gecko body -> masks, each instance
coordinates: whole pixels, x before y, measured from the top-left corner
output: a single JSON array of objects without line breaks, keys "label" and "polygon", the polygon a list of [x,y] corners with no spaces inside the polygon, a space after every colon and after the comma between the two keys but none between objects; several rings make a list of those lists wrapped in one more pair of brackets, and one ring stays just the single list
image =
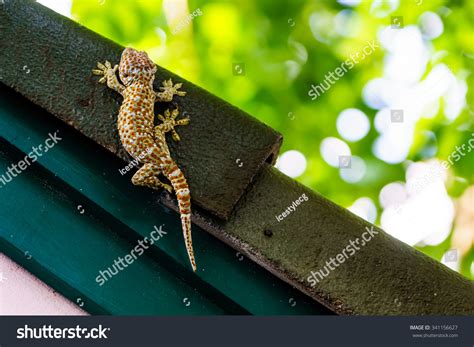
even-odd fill
[{"label": "gecko body", "polygon": [[[174,140],[179,142],[180,138],[174,127],[178,125],[185,125],[189,123],[189,118],[175,120],[179,114],[178,108],[172,111],[168,110],[157,116],[162,122],[159,126],[154,126],[154,102],[168,102],[172,100],[174,95],[184,96],[186,92],[178,90],[182,83],[173,85],[171,79],[162,83],[161,92],[154,92],[153,85],[156,71],[156,67],[145,52],[140,52],[127,47],[122,53],[120,64],[113,67],[107,60],[104,64],[98,62],[98,69],[93,70],[93,73],[101,76],[99,83],[107,83],[108,87],[120,93],[124,97],[119,113],[117,126],[121,142],[128,153],[143,165],[132,177],[132,184],[158,189],[165,189],[170,192],[175,191],[177,197],[186,249],[194,272],[196,268],[191,235],[191,217],[190,194],[189,188],[183,173],[171,157],[165,136],[166,132],[171,132]],[[158,175],[163,175],[170,181],[171,186],[159,180]],[[115,75],[118,69],[122,85]]]}]

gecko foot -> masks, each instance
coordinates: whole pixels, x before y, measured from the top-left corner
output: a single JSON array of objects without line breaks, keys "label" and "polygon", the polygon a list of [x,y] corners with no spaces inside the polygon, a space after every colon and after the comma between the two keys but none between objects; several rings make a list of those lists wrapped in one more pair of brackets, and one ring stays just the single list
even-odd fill
[{"label": "gecko foot", "polygon": [[97,75],[102,76],[99,80],[98,82],[101,83],[105,83],[108,81],[108,77],[111,76],[115,76],[115,72],[117,71],[119,65],[115,65],[112,69],[111,63],[109,61],[105,61],[105,63],[103,64],[99,62],[97,64],[98,69],[94,69],[92,70],[93,74]]},{"label": "gecko foot", "polygon": [[156,97],[156,102],[168,102],[172,101],[174,95],[182,96],[186,96],[186,92],[178,90],[178,89],[182,87],[182,83],[178,83],[173,85],[173,83],[171,79],[162,82],[163,87],[160,87],[161,92],[157,92],[155,93]]},{"label": "gecko foot", "polygon": [[158,117],[163,123],[159,125],[154,128],[155,134],[156,137],[163,133],[170,132],[172,133],[172,137],[174,141],[180,141],[180,137],[174,128],[177,126],[184,125],[188,125],[190,121],[188,117],[179,120],[175,120],[179,114],[178,107],[172,111],[168,109],[164,112],[164,115],[158,114]]}]

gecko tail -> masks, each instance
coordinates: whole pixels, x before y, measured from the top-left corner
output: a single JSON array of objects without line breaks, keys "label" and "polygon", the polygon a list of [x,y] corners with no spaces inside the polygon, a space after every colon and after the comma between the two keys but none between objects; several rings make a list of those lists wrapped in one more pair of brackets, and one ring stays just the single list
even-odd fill
[{"label": "gecko tail", "polygon": [[192,215],[189,214],[185,215],[181,215],[181,219],[184,239],[185,240],[185,244],[188,255],[189,260],[193,270],[195,273],[197,270],[197,268],[195,260],[192,242],[191,231],[191,216]]},{"label": "gecko tail", "polygon": [[173,164],[167,176],[171,183],[176,194],[178,202],[179,210],[181,217],[183,235],[188,256],[191,265],[194,272],[196,272],[197,268],[194,255],[191,232],[191,208],[189,187],[183,174],[176,164]]}]

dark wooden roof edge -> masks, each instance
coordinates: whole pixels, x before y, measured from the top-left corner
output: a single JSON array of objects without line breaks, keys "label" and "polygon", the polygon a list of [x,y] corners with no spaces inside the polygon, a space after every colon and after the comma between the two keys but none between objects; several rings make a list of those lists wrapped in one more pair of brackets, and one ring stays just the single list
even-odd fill
[{"label": "dark wooden roof edge", "polygon": [[[193,222],[254,261],[275,275],[337,313],[343,315],[474,315],[474,284],[461,275],[410,246],[390,236],[382,230],[291,179],[269,165],[264,165],[262,172],[258,174],[249,190],[239,203],[228,222],[217,221],[204,211],[198,209],[193,212]],[[352,255],[345,253],[349,257],[333,270],[329,269],[326,262],[340,254],[353,242],[362,242],[362,235],[369,230],[374,230],[374,237]],[[303,195],[307,198],[279,223],[275,217],[281,214],[294,201]],[[172,196],[165,195],[162,202],[171,208],[175,206]],[[312,273],[320,272],[316,281],[308,280]]]},{"label": "dark wooden roof edge", "polygon": [[[1,8],[0,24],[3,28],[0,32],[2,47],[0,54],[0,81],[23,95],[123,159],[130,160],[121,145],[116,128],[116,120],[122,97],[98,82],[98,78],[91,73],[98,61],[108,60],[113,64],[118,64],[123,47],[33,1],[27,0],[8,0]],[[190,125],[177,128],[182,140],[175,144],[169,136],[169,144],[172,155],[185,174],[192,192],[193,203],[222,219],[227,219],[233,208],[264,162],[275,162],[282,140],[282,135],[234,106],[159,66],[154,84],[157,91],[163,80],[171,78],[175,83],[182,82],[187,95],[183,97],[177,97],[169,104],[156,104],[158,113],[167,108],[179,107],[181,114],[190,118]],[[233,72],[229,66],[229,76]]]}]

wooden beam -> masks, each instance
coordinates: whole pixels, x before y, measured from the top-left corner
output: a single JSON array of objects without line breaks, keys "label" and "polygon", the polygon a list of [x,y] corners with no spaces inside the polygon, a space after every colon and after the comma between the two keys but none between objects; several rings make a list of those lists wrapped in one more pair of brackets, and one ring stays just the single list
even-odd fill
[{"label": "wooden beam", "polygon": [[[1,6],[0,39],[1,44],[0,63],[0,80],[49,112],[78,130],[124,160],[130,159],[120,143],[116,126],[121,97],[98,82],[98,78],[90,73],[99,61],[109,60],[114,64],[118,64],[123,47],[93,32],[31,0],[8,0]],[[192,192],[193,202],[220,218],[226,219],[250,182],[265,161],[273,162],[276,158],[282,139],[280,134],[233,106],[191,83],[158,66],[155,82],[156,91],[163,80],[171,78],[175,82],[182,82],[187,95],[183,97],[177,97],[173,103],[159,106],[159,110],[178,107],[191,121],[188,126],[180,128],[181,142],[175,143],[169,138],[170,151],[185,174]],[[240,161],[246,164],[239,166]]]}]

